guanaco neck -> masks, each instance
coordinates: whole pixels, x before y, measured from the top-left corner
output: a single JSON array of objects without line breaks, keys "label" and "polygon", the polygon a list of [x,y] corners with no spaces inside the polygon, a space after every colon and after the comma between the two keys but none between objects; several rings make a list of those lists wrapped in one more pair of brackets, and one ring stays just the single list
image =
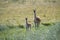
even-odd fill
[{"label": "guanaco neck", "polygon": [[34,10],[34,19],[36,19],[36,10]]},{"label": "guanaco neck", "polygon": [[27,18],[25,18],[26,22],[26,25],[28,23],[27,20]]}]

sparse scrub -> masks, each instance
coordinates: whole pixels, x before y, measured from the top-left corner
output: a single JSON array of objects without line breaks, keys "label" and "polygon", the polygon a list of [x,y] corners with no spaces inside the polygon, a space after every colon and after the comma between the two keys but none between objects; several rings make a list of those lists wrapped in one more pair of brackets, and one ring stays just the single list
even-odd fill
[{"label": "sparse scrub", "polygon": [[[26,31],[24,32],[25,31],[19,30],[19,29],[15,29],[15,30],[9,31],[9,33],[6,34],[7,36],[5,37],[5,40],[43,40],[44,39],[44,40],[54,40],[58,38],[59,39],[59,36],[58,35],[60,35],[59,33],[60,33],[60,32],[58,32],[60,30],[59,23],[56,23],[56,25],[52,25],[53,26],[45,27],[45,26],[43,26],[40,28],[34,31],[32,30],[32,31]],[[25,30],[23,29],[23,30]],[[18,30],[18,31],[17,30]],[[58,33],[57,32],[58,32]]]},{"label": "sparse scrub", "polygon": [[24,28],[24,25],[18,25],[19,28]]},{"label": "sparse scrub", "polygon": [[0,31],[3,31],[9,29],[6,25],[0,25]]},{"label": "sparse scrub", "polygon": [[[48,23],[46,22],[50,22],[50,20],[54,22],[56,22],[58,21],[55,21],[58,20],[59,20],[58,22],[60,22],[60,7],[59,3],[60,4],[60,2],[59,2],[60,0],[56,0],[57,1],[53,0],[0,0],[0,24],[2,23],[2,25],[1,24],[0,26],[0,40],[60,40],[60,23]],[[36,8],[37,17],[38,15],[41,19],[41,21],[42,21],[37,30],[35,29],[33,23],[32,24],[33,21],[33,9]],[[31,29],[31,30],[26,31],[26,29],[24,27],[26,26],[22,25],[20,25],[17,24],[25,24],[24,18],[27,16],[29,19],[30,22],[31,20],[32,25],[33,25]],[[6,24],[7,22],[7,25],[3,25],[4,24]],[[54,20],[55,18],[57,19],[55,20]],[[18,26],[14,26],[17,25],[19,25]],[[26,1],[26,5],[25,3]],[[45,21],[46,23],[44,23]]]},{"label": "sparse scrub", "polygon": [[53,24],[51,23],[40,23],[45,26],[49,26]]},{"label": "sparse scrub", "polygon": [[8,28],[13,29],[11,28],[15,28],[17,27],[12,25],[8,25],[7,24]]},{"label": "sparse scrub", "polygon": [[11,0],[14,2],[20,1],[18,0]]},{"label": "sparse scrub", "polygon": [[46,17],[45,13],[43,16],[44,17]]}]

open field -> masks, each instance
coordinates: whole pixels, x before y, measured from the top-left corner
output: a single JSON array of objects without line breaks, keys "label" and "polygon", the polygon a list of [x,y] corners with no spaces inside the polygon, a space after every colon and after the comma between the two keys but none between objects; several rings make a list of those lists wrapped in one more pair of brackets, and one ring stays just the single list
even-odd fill
[{"label": "open field", "polygon": [[0,31],[0,40],[60,40],[60,23],[56,23],[56,24],[48,26],[40,25],[41,26],[37,29],[36,30],[33,26],[31,30],[27,30],[27,32],[25,28],[17,28],[19,27],[16,28],[8,29],[4,31]]},{"label": "open field", "polygon": [[[12,3],[10,1],[6,2],[2,1],[4,2],[0,2],[1,6],[0,7],[0,24],[5,24],[9,25],[7,24],[16,25],[23,24],[24,26],[25,21],[25,17],[28,17],[29,22],[33,24],[33,16],[34,18],[33,13],[33,9],[36,9],[37,16],[39,16],[41,18],[42,22],[59,22],[60,18],[60,5],[56,3],[57,4],[48,4],[44,5],[40,4],[41,5],[33,4],[35,5],[31,4],[27,3],[28,4],[24,4]],[[13,22],[13,23],[12,24],[12,22]]]},{"label": "open field", "polygon": [[[60,0],[56,0],[56,4],[55,1],[50,0],[50,1],[47,2],[47,0],[41,0],[39,1],[40,0],[35,0],[31,1],[33,0],[29,1],[31,0],[25,0],[27,1],[26,4],[24,0],[22,1],[23,0],[18,1],[20,0],[16,1],[18,0],[13,1],[15,0],[0,0],[0,40],[60,40],[59,36],[60,38],[60,7],[59,3],[60,5]],[[33,10],[36,9],[37,16],[41,19],[41,24],[39,28],[37,29],[35,29],[33,20],[34,18]],[[32,24],[32,26],[31,30],[26,31],[25,24],[25,20],[26,16],[28,18],[28,22]],[[49,24],[47,23],[52,24],[47,26],[42,24],[42,23],[46,23]],[[25,28],[22,28],[18,25],[21,25]],[[52,3],[53,2],[55,3]]]},{"label": "open field", "polygon": [[[20,24],[24,24],[25,22],[25,17],[28,17],[28,19],[30,22],[31,24],[33,21],[33,16],[34,18],[33,13],[34,6],[30,5],[28,5],[24,7],[24,5],[21,6],[17,5],[19,6],[15,5],[11,5],[5,8],[1,8],[0,21],[0,23],[8,24],[13,21],[13,22],[15,25]],[[59,22],[60,18],[59,19],[60,15],[60,6],[55,6],[57,7],[53,6],[52,7],[50,6],[37,6],[36,9],[37,16],[39,16],[41,18],[42,22]],[[45,17],[44,18],[44,16],[45,16]]]}]

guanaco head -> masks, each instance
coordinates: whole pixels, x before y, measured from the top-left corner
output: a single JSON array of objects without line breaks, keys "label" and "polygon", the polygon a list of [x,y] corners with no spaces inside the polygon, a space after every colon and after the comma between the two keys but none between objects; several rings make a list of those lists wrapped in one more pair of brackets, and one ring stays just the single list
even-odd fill
[{"label": "guanaco head", "polygon": [[37,10],[33,10],[35,14],[36,11]]},{"label": "guanaco head", "polygon": [[26,20],[28,19],[26,18],[25,18]]}]

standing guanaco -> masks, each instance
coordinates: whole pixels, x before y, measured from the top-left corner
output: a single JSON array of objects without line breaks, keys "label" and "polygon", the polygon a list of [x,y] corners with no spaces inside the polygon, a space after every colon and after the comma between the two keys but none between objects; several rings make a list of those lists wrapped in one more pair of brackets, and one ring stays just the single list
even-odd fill
[{"label": "standing guanaco", "polygon": [[40,18],[36,16],[36,10],[33,10],[34,14],[34,23],[35,27],[39,27],[41,20]]},{"label": "standing guanaco", "polygon": [[26,22],[26,30],[29,29],[27,30],[31,29],[31,24],[27,22],[29,21],[27,20],[29,19],[25,18]]}]

